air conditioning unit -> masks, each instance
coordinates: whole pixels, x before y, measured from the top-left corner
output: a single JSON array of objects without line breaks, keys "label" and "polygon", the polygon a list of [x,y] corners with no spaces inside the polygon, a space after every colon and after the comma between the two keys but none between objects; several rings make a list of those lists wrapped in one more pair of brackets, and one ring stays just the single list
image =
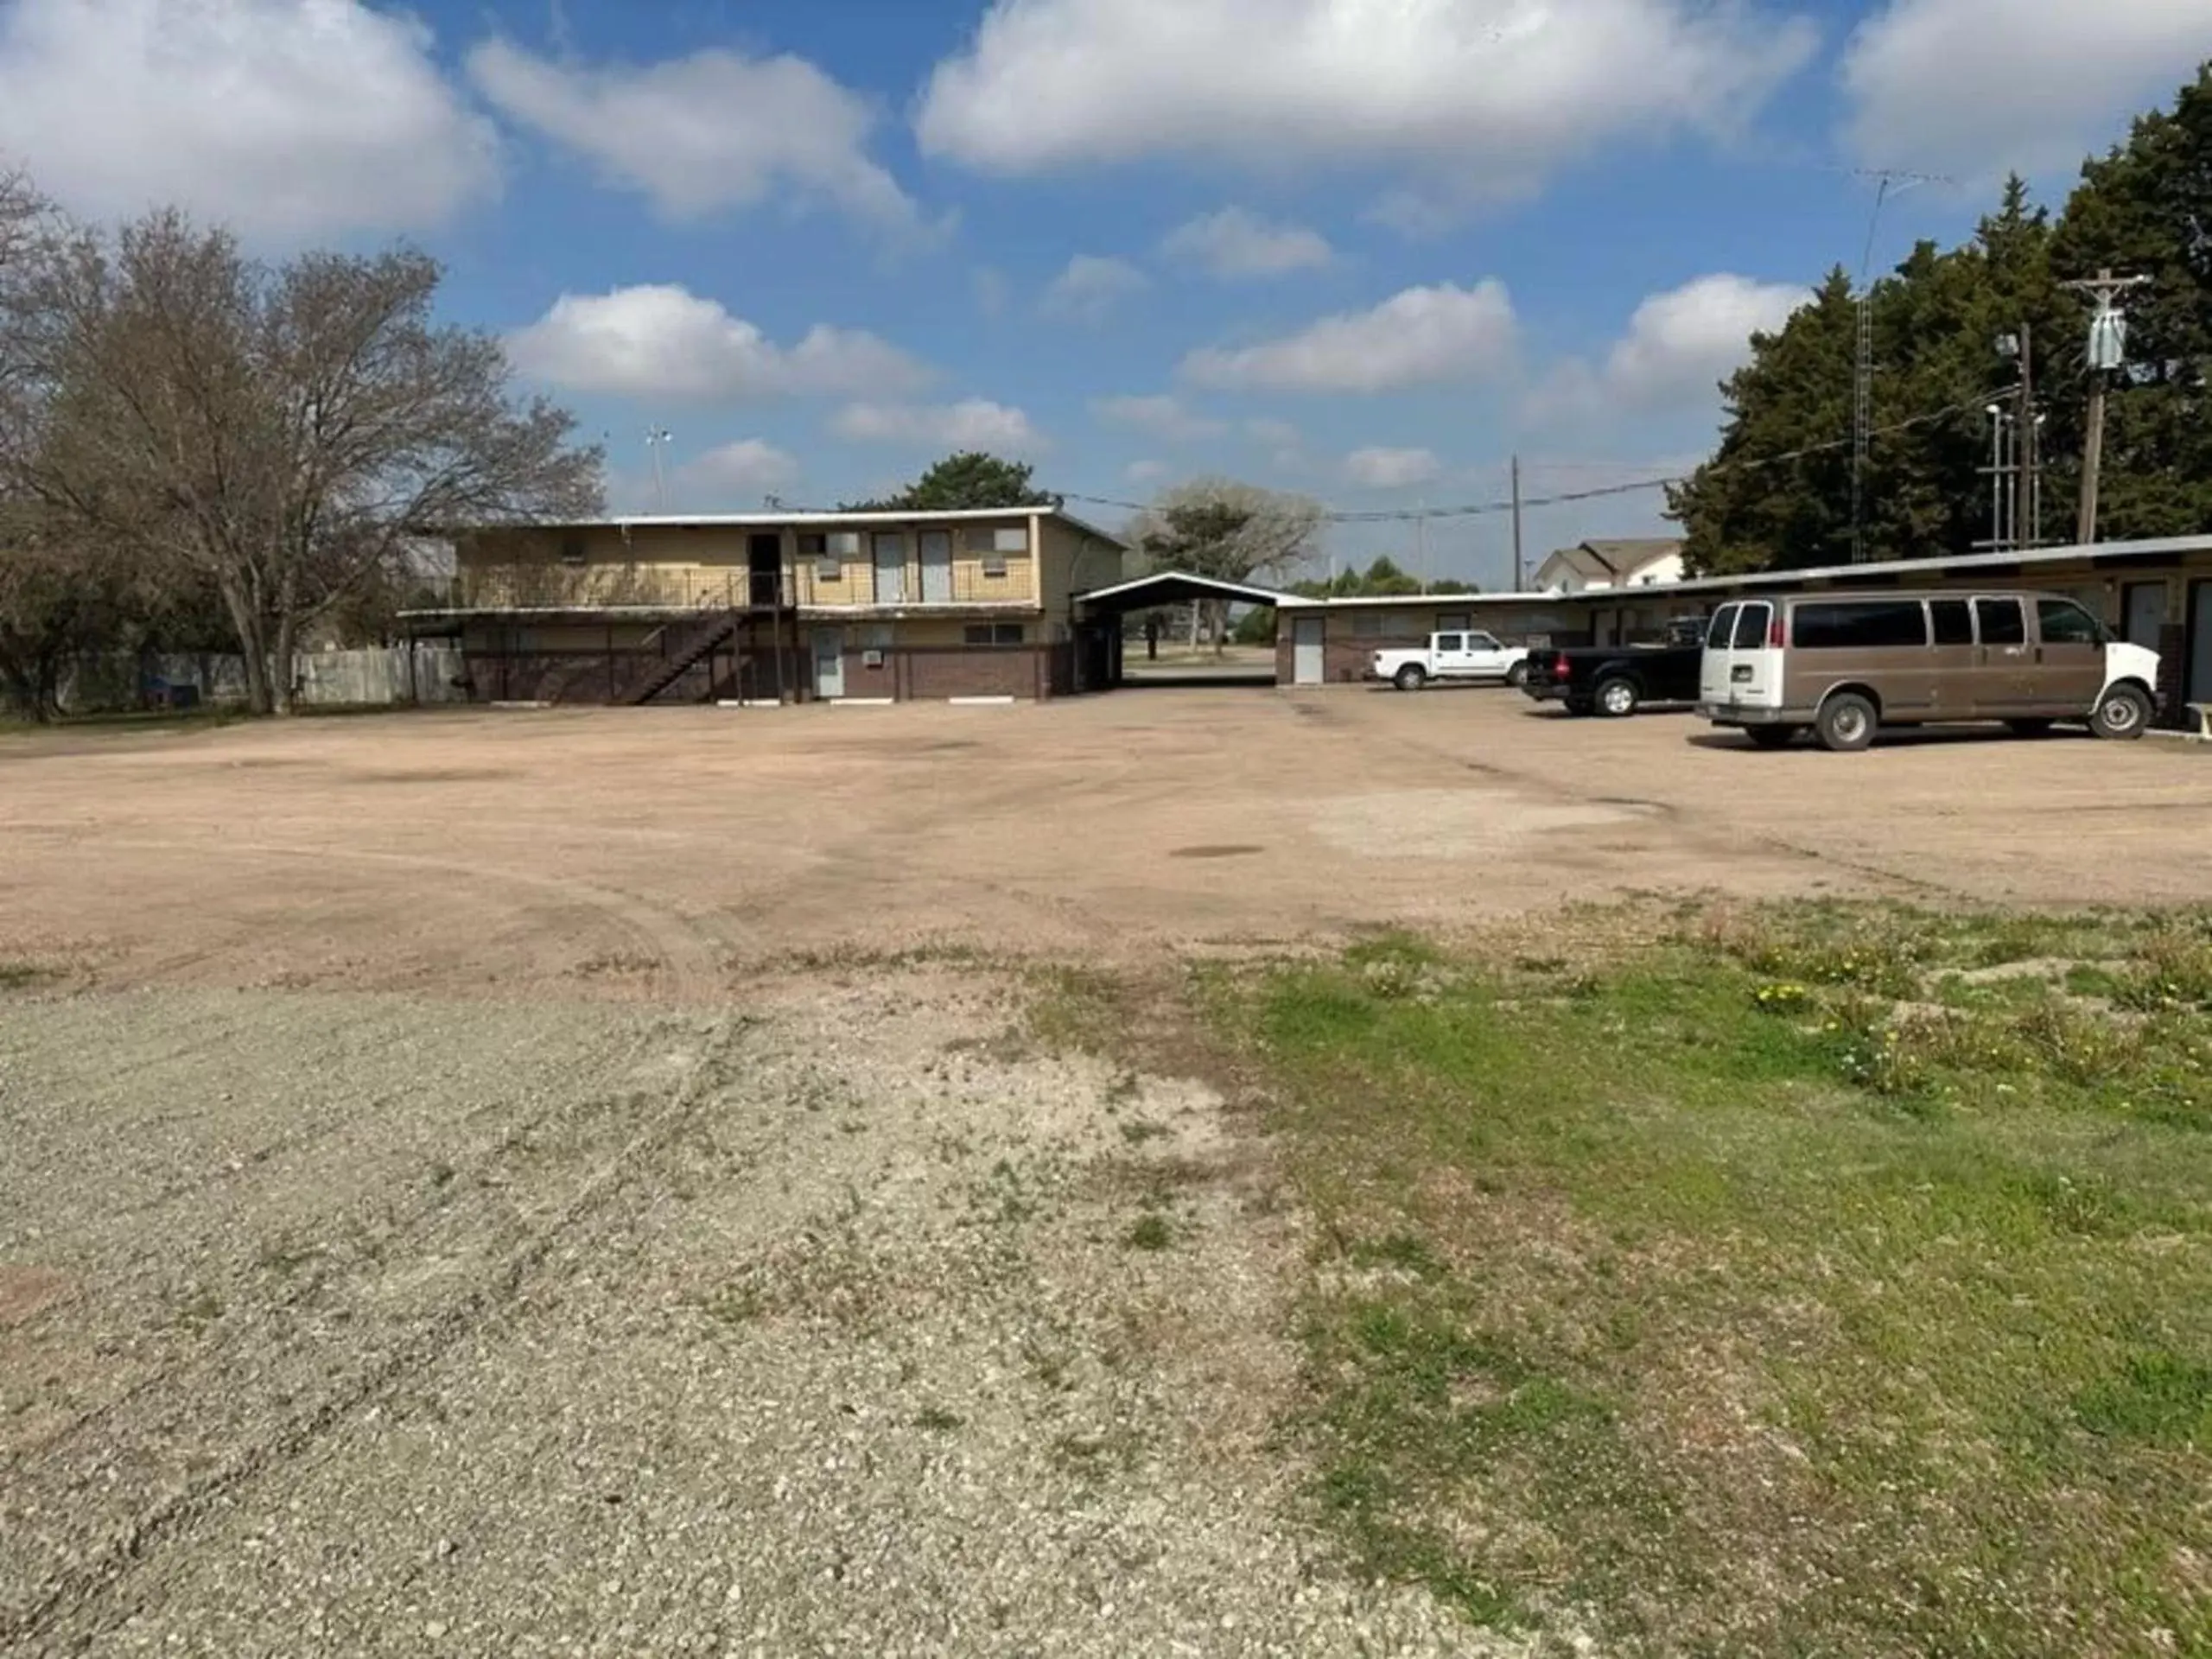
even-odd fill
[{"label": "air conditioning unit", "polygon": [[863,663],[865,667],[870,669],[880,669],[884,664],[886,653],[881,649],[868,649],[863,652]]}]

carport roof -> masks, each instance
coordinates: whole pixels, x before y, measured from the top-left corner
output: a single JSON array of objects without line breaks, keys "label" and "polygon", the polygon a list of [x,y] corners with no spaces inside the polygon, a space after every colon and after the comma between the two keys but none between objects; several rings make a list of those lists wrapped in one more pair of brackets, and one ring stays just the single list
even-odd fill
[{"label": "carport roof", "polygon": [[1223,599],[1255,605],[1275,606],[1295,601],[1294,595],[1272,589],[1179,571],[1154,574],[1074,596],[1075,604],[1116,613],[1202,599]]}]

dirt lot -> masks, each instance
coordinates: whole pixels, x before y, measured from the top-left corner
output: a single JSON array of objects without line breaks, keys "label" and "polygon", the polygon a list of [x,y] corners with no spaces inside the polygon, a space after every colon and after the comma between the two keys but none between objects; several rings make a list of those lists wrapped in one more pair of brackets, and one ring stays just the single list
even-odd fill
[{"label": "dirt lot", "polygon": [[1846,893],[2069,904],[2200,899],[2212,758],[2177,745],[1930,739],[1855,758],[1751,753],[1675,718],[1571,725],[1508,695],[1153,691],[1045,708],[465,715],[0,740],[0,1648],[11,1651],[1415,1652],[1468,1650],[1478,1639],[1414,1593],[1348,1582],[1302,1521],[1270,1433],[1290,1366],[1286,1286],[1304,1241],[1258,1147],[1213,1094],[1046,1052],[1023,1039],[1024,962],[1132,961],[1280,944],[1381,921],[1444,929],[1628,888]]}]

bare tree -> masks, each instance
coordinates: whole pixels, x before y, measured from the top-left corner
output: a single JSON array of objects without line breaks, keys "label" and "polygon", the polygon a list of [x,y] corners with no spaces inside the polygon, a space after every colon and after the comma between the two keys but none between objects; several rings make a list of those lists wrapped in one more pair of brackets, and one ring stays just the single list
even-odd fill
[{"label": "bare tree", "polygon": [[[1230,480],[1216,478],[1194,480],[1166,492],[1129,529],[1128,537],[1155,569],[1171,569],[1242,583],[1262,577],[1280,578],[1312,555],[1325,518],[1325,508],[1309,498],[1268,491]],[[1211,629],[1217,648],[1225,643],[1225,603],[1211,601],[1192,607],[1192,645],[1198,646],[1202,613],[1211,612]]]},{"label": "bare tree", "polygon": [[259,712],[291,710],[291,659],[304,631],[390,570],[423,527],[578,515],[598,508],[601,453],[572,445],[573,417],[546,401],[513,402],[505,355],[493,337],[433,322],[439,265],[413,250],[364,257],[315,252],[273,270],[245,257],[232,238],[165,211],[126,226],[111,242],[80,232],[48,253],[35,291],[49,403],[48,438],[31,473],[43,498],[64,505],[90,529],[208,582],[219,595],[245,661],[250,703]]}]

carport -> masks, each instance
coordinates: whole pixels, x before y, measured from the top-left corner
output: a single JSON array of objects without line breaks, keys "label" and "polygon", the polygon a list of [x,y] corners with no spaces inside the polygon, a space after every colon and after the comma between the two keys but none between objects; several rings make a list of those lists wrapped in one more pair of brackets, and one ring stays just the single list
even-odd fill
[{"label": "carport", "polygon": [[1129,613],[1209,601],[1273,607],[1294,596],[1277,590],[1180,571],[1160,572],[1073,597],[1082,667],[1080,683],[1086,689],[1114,689],[1136,682],[1154,685],[1274,685],[1278,673],[1273,659],[1264,665],[1193,664],[1147,671],[1126,671],[1123,660],[1123,620]]}]

